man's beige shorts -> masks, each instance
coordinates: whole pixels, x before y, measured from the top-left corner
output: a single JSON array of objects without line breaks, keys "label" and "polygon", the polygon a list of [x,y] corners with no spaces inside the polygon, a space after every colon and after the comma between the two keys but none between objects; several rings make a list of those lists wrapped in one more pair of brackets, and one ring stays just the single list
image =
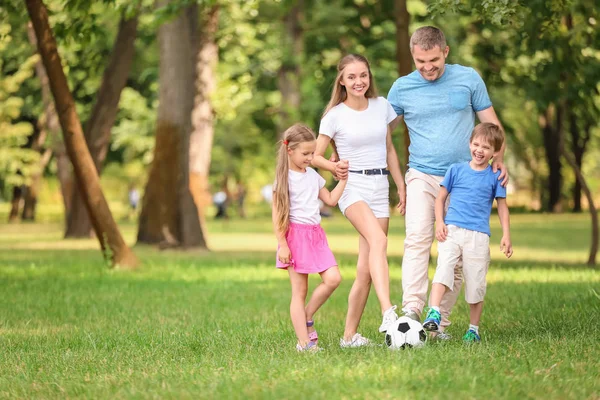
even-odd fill
[{"label": "man's beige shorts", "polygon": [[472,304],[478,303],[484,300],[486,289],[486,276],[490,261],[489,238],[487,234],[462,228],[452,225],[447,225],[448,233],[446,241],[442,242],[438,242],[438,262],[433,281],[433,283],[441,283],[451,290],[454,285],[454,269],[461,257],[463,261],[463,272],[465,287],[465,298],[467,303]]}]

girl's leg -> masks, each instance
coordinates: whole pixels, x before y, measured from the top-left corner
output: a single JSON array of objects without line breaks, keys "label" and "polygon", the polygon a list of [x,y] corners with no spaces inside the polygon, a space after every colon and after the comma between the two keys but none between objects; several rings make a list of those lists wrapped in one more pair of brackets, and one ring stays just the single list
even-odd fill
[{"label": "girl's leg", "polygon": [[306,300],[308,284],[308,275],[295,272],[291,266],[288,270],[292,289],[292,293],[290,307],[290,314],[292,323],[300,346],[304,347],[308,344],[309,340],[306,324],[305,302]]},{"label": "girl's leg", "polygon": [[[312,320],[314,315],[317,311],[331,295],[341,282],[341,276],[338,266],[327,269],[320,274],[322,281],[315,289],[312,294],[308,303],[305,308],[306,321]],[[310,327],[308,331],[314,331],[314,328]]]},{"label": "girl's leg", "polygon": [[470,307],[470,324],[476,326],[480,325],[479,324],[482,313],[483,307],[483,301],[481,301],[481,302],[469,305]]},{"label": "girl's leg", "polygon": [[344,333],[344,340],[349,342],[356,333],[369,295],[371,284],[371,277],[368,264],[369,248],[367,241],[362,235],[359,235],[359,251],[357,265],[357,272],[356,277],[348,297],[348,308]]},{"label": "girl's leg", "polygon": [[389,274],[387,258],[387,237],[378,220],[365,202],[360,201],[349,206],[346,211],[346,215],[348,219],[359,233],[366,239],[369,247],[368,263],[371,277],[380,305],[382,314],[392,306],[390,299],[389,288]]},{"label": "girl's leg", "polygon": [[[367,240],[361,235],[359,235],[359,252],[357,266],[357,275],[349,295],[348,302],[348,310],[345,327],[344,336],[344,341],[350,341],[357,332],[360,321],[369,295],[371,283],[371,278],[368,261],[370,249]],[[387,236],[389,222],[389,218],[381,218],[377,221]]]}]

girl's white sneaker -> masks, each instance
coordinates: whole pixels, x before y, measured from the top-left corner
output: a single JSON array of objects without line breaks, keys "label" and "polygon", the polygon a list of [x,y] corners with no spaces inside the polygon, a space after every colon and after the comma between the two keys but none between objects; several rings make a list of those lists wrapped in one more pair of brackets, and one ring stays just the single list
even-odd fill
[{"label": "girl's white sneaker", "polygon": [[343,337],[340,340],[340,347],[343,348],[354,348],[366,346],[370,346],[372,344],[370,340],[369,339],[364,337],[359,333],[355,333],[353,337],[352,337],[350,341],[345,341]]}]

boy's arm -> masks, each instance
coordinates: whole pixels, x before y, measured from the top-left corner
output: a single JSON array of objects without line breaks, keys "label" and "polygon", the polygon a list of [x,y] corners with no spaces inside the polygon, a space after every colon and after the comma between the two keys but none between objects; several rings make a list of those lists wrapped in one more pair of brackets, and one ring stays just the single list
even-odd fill
[{"label": "boy's arm", "polygon": [[503,233],[500,245],[500,250],[505,254],[507,258],[511,257],[513,253],[512,245],[510,235],[510,230],[509,211],[506,200],[505,198],[497,198],[497,205],[499,218]]},{"label": "boy's arm", "polygon": [[436,237],[438,241],[443,242],[446,240],[448,231],[444,221],[444,213],[445,203],[448,196],[448,191],[446,187],[442,186],[436,199],[435,206],[436,230]]},{"label": "boy's arm", "polygon": [[331,192],[325,187],[321,188],[319,192],[319,198],[327,205],[332,207],[336,205],[341,197],[347,182],[347,178],[339,181],[335,188]]},{"label": "boy's arm", "polygon": [[386,139],[387,155],[387,164],[391,175],[398,189],[399,203],[397,207],[401,215],[405,215],[406,203],[406,187],[395,148],[392,139],[392,130],[391,125],[388,125],[388,130]]},{"label": "boy's arm", "polygon": [[291,254],[286,240],[285,233],[280,231],[277,226],[277,203],[275,195],[273,198],[272,215],[272,221],[275,234],[279,245],[278,258],[282,263],[287,264],[290,262]]}]

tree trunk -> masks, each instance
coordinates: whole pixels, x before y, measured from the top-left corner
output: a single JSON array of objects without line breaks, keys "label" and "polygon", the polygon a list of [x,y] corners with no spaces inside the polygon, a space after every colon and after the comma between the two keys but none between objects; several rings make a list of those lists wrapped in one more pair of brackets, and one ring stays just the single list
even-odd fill
[{"label": "tree trunk", "polygon": [[[396,29],[396,55],[398,66],[398,73],[399,77],[407,75],[412,72],[412,56],[410,50],[410,37],[409,33],[410,15],[407,9],[406,0],[395,0],[394,5],[394,9]],[[409,156],[409,148],[410,142],[409,131],[403,118],[401,126],[403,127],[403,160],[405,165],[408,164]]]},{"label": "tree trunk", "polygon": [[597,210],[595,206],[593,196],[582,173],[580,168],[575,159],[566,149],[563,136],[562,131],[559,131],[559,148],[560,152],[572,168],[579,183],[589,203],[589,211],[591,216],[592,226],[590,251],[587,263],[590,266],[595,266],[600,237],[600,231]]},{"label": "tree trunk", "polygon": [[[577,123],[578,122],[578,118],[574,111],[571,107],[568,106],[571,140],[571,145],[574,161],[580,171],[581,171],[583,163],[583,159],[591,134],[591,124],[586,122],[583,131],[583,135]],[[573,212],[582,212],[581,197],[582,187],[580,181],[576,178],[573,188]]]},{"label": "tree trunk", "polygon": [[[160,26],[158,35],[160,56],[159,89],[159,101],[155,151],[150,173],[143,200],[139,224],[138,242],[171,246],[196,247],[207,248],[201,227],[197,209],[190,190],[189,172],[190,168],[190,136],[192,129],[192,111],[194,107],[195,88],[192,82],[196,82],[196,58],[198,54],[198,6],[194,4],[187,7],[182,7],[176,18]],[[165,6],[169,1],[159,1],[157,7]]]},{"label": "tree trunk", "polygon": [[[559,142],[560,136],[560,132],[562,128],[562,120],[560,107],[550,105],[545,111],[544,115],[541,119],[543,139],[547,163],[549,168],[547,200],[546,206],[546,210],[550,212],[557,212],[561,211],[561,199],[562,177]],[[553,124],[556,120],[556,125]]]},{"label": "tree trunk", "polygon": [[[126,84],[135,51],[134,44],[137,31],[138,20],[137,16],[126,21],[124,16],[120,20],[119,28],[108,65],[103,75],[102,83],[90,119],[86,122],[85,133],[86,141],[98,174],[101,174],[102,168],[109,147],[111,129],[117,115],[120,96],[122,91]],[[79,189],[75,189],[72,194],[71,209],[69,215],[65,237],[77,238],[90,237],[93,233],[92,225]]]},{"label": "tree trunk", "polygon": [[211,203],[211,198],[208,180],[214,131],[214,114],[210,97],[216,86],[215,72],[218,59],[218,47],[215,40],[218,25],[219,7],[213,5],[203,17],[201,25],[200,43],[198,53],[196,70],[197,74],[196,81],[196,93],[192,118],[193,129],[190,139],[190,189],[197,207],[203,236],[206,237],[206,220],[204,211],[205,207]]},{"label": "tree trunk", "polygon": [[123,239],[113,218],[101,188],[98,175],[86,144],[82,128],[75,109],[75,104],[63,71],[55,40],[48,22],[48,11],[41,0],[26,0],[27,9],[35,31],[40,55],[48,75],[50,87],[55,101],[68,155],[73,165],[77,182],[86,184],[81,186],[85,203],[91,217],[93,226],[105,257],[110,258],[111,263],[125,268],[134,268],[138,262],[136,257],[126,244]]},{"label": "tree trunk", "polygon": [[13,222],[17,222],[21,205],[23,188],[19,185],[13,187],[13,194],[11,202],[11,209],[9,215],[8,222],[12,223]]},{"label": "tree trunk", "polygon": [[[60,126],[53,99],[52,100],[51,93],[45,68],[41,60],[35,66],[36,74],[40,82],[43,106],[43,116],[40,120],[41,124],[40,129],[45,129],[51,140],[52,144],[51,146],[57,162],[57,175],[59,180],[62,198],[63,197],[65,228],[70,209],[70,202],[73,183],[71,175],[71,170],[70,165],[63,140],[60,134]],[[28,36],[31,44],[37,52],[37,41],[32,24],[28,22]]]},{"label": "tree trunk", "polygon": [[300,58],[304,51],[302,26],[300,22],[304,5],[304,0],[294,0],[289,12],[285,15],[283,20],[285,36],[282,48],[283,54],[281,67],[279,68],[277,84],[281,95],[281,102],[279,113],[278,129],[280,134],[292,124],[299,120],[301,100],[300,86],[301,62]]},{"label": "tree trunk", "polygon": [[22,220],[33,221],[35,220],[38,195],[41,184],[43,180],[43,173],[51,158],[52,154],[52,149],[46,149],[42,154],[39,163],[39,171],[34,174],[31,178],[31,182],[25,192],[24,202],[22,216]]}]

